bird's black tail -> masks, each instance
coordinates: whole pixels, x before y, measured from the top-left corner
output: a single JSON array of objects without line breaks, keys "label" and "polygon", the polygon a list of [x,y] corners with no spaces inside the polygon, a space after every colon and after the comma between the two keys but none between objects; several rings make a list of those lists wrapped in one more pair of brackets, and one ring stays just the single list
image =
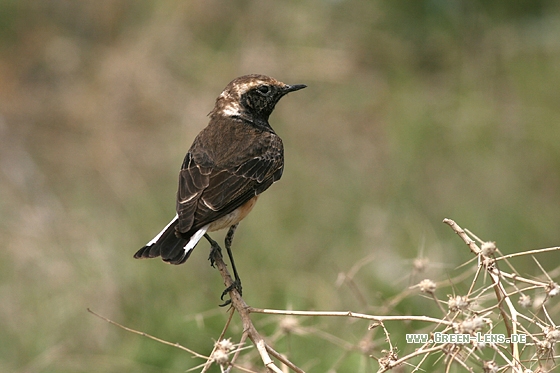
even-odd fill
[{"label": "bird's black tail", "polygon": [[187,239],[177,236],[175,232],[178,221],[178,216],[175,216],[173,220],[155,237],[143,247],[134,254],[134,258],[138,259],[145,258],[153,258],[161,256],[164,261],[173,264],[182,264],[188,259],[200,237],[194,242],[192,242],[194,237]]}]

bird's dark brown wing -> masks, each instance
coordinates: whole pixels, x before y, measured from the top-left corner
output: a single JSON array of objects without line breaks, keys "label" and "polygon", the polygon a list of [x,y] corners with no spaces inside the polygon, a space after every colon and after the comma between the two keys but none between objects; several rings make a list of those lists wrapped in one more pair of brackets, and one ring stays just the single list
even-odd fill
[{"label": "bird's dark brown wing", "polygon": [[281,140],[272,133],[268,140],[261,146],[256,146],[248,156],[222,165],[213,163],[209,157],[189,152],[186,156],[180,173],[177,200],[177,211],[179,218],[177,229],[179,233],[187,235],[237,209],[256,195],[260,194],[281,177],[283,169],[283,150]]},{"label": "bird's dark brown wing", "polygon": [[189,152],[185,157],[182,168],[179,175],[179,184],[178,188],[176,208],[178,216],[178,224],[176,229],[178,232],[185,233],[193,227],[194,221],[194,217],[202,192],[210,185],[210,175],[212,174],[214,167],[210,161],[203,165],[196,163],[192,154]]}]

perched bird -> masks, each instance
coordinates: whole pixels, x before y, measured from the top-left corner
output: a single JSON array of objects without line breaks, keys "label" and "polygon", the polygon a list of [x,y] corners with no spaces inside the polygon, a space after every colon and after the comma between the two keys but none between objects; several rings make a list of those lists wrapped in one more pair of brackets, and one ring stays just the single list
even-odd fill
[{"label": "perched bird", "polygon": [[176,207],[177,214],[164,229],[135,254],[134,258],[152,258],[161,256],[164,261],[173,264],[180,264],[186,261],[203,235],[210,243],[214,251],[220,246],[206,233],[230,227],[225,243],[240,290],[240,283],[230,250],[231,242],[237,225],[253,208],[259,195],[282,176],[284,162],[282,141],[269,124],[268,119],[279,100],[288,93],[302,89],[305,85],[288,85],[264,75],[246,75],[235,79],[228,84],[216,100],[215,106],[209,115],[209,125],[198,134],[185,157],[180,171]]}]

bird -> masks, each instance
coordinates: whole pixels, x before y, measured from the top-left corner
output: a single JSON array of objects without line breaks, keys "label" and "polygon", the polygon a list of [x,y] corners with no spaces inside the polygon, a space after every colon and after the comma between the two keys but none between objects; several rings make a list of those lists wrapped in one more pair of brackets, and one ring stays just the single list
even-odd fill
[{"label": "bird", "polygon": [[175,216],[154,238],[134,254],[136,259],[161,257],[164,262],[177,265],[184,263],[190,256],[198,242],[205,237],[211,245],[210,262],[214,265],[213,255],[222,249],[207,233],[228,228],[225,244],[235,277],[235,282],[222,293],[222,297],[234,287],[241,293],[241,284],[233,259],[231,248],[234,233],[240,221],[250,213],[260,195],[282,176],[284,165],[284,153],[282,140],[269,124],[269,118],[279,100],[287,94],[305,88],[304,84],[288,85],[266,75],[252,74],[239,77],[231,81],[217,98],[213,109],[209,114],[209,123],[195,138],[183,161],[179,175]]}]

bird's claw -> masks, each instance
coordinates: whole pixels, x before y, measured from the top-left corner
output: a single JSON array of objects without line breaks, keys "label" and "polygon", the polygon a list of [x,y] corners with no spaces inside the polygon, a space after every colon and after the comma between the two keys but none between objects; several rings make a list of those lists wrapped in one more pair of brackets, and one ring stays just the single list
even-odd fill
[{"label": "bird's claw", "polygon": [[[235,290],[240,294],[238,295],[242,295],[242,287],[240,279],[237,279],[233,281],[233,283],[224,290],[220,298],[222,300],[229,293],[233,290]],[[232,303],[230,295],[230,299],[226,300],[224,303],[219,305],[220,307],[224,307]]]},{"label": "bird's claw", "polygon": [[220,246],[216,243],[214,241],[215,245],[213,244],[212,243],[210,253],[208,259],[210,262],[211,266],[215,268],[216,257],[217,258],[221,258],[222,256],[222,250]]}]

